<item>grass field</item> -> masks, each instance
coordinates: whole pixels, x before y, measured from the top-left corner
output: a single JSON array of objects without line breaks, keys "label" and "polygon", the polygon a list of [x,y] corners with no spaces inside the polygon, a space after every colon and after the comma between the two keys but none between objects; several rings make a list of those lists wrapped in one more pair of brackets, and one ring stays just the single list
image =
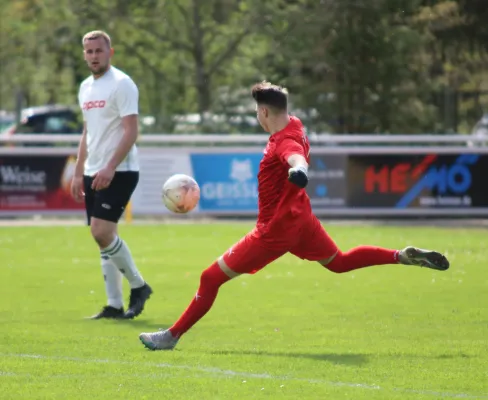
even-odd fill
[{"label": "grass field", "polygon": [[381,266],[340,275],[334,274],[317,265],[286,256],[254,276],[243,276],[223,286],[211,312],[185,335],[174,352],[151,352],[143,348],[138,339],[138,333],[170,326],[186,307],[196,290],[201,271],[251,227],[238,224],[121,226],[121,235],[129,244],[143,274],[155,291],[143,314],[135,321],[93,321],[83,319],[97,311],[106,302],[98,252],[85,227],[0,227],[0,399],[368,399],[409,399],[488,398],[488,232],[484,230],[356,226],[331,226],[329,230],[343,250],[359,244],[375,244],[395,248],[411,244],[438,249],[448,254],[452,267],[445,272],[402,266]]}]

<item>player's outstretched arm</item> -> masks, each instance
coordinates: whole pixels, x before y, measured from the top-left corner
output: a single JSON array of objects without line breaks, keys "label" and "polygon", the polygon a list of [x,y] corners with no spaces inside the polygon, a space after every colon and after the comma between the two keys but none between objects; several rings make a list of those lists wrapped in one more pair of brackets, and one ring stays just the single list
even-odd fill
[{"label": "player's outstretched arm", "polygon": [[302,155],[298,154],[293,154],[288,157],[287,161],[291,168],[289,170],[289,178],[288,176],[289,181],[301,188],[305,188],[308,183],[308,164],[306,160]]}]

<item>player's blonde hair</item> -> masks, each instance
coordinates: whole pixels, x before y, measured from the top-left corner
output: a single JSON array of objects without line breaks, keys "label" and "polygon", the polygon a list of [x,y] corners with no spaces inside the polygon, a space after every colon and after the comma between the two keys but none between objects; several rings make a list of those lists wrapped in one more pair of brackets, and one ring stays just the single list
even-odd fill
[{"label": "player's blonde hair", "polygon": [[98,39],[98,38],[102,37],[110,49],[111,47],[111,39],[109,35],[104,31],[100,30],[95,30],[90,32],[89,32],[84,35],[82,41],[82,45],[84,45],[85,41],[90,40]]}]

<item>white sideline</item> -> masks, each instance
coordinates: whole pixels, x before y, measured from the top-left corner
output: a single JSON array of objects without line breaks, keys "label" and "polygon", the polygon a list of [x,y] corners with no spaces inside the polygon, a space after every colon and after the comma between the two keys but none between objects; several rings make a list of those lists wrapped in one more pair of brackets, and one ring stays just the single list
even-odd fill
[{"label": "white sideline", "polygon": [[[397,219],[393,218],[383,219],[331,219],[323,218],[323,222],[330,226],[426,226],[431,227],[488,228],[488,219],[479,218],[475,219],[471,218],[453,219],[448,218],[434,219]],[[203,224],[226,225],[251,225],[255,223],[255,218],[242,219],[220,218],[219,219],[201,216],[194,218],[182,218],[178,217],[164,216],[165,217],[143,218],[136,218],[132,221],[132,225],[144,226],[157,225],[196,225]],[[76,218],[34,217],[26,218],[4,219],[0,218],[0,228],[5,227],[11,228],[16,227],[63,227],[82,226],[86,227],[86,223],[83,217]],[[128,225],[126,221],[121,220],[120,225]]]},{"label": "white sideline", "polygon": [[[163,368],[178,369],[209,374],[216,378],[226,378],[237,377],[251,379],[266,379],[285,382],[303,382],[340,387],[347,387],[371,390],[392,390],[398,392],[423,395],[427,395],[444,398],[483,399],[488,399],[488,394],[478,395],[473,395],[465,393],[441,392],[433,390],[421,390],[398,388],[384,388],[375,384],[330,381],[310,378],[297,378],[289,376],[280,376],[263,373],[262,374],[220,369],[215,367],[203,367],[151,362],[137,362],[120,360],[98,359],[87,359],[75,357],[59,356],[50,356],[35,354],[11,353],[0,353],[0,357],[6,357],[47,360],[69,361],[81,363],[102,364],[131,365],[144,367]],[[18,374],[7,371],[0,371],[0,377],[11,377],[26,376],[29,374]],[[55,377],[64,377],[69,375],[63,375]]]}]

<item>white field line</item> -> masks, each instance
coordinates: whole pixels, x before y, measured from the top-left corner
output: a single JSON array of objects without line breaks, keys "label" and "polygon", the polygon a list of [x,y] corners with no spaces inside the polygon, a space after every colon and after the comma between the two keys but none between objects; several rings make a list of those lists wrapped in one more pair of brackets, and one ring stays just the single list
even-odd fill
[{"label": "white field line", "polygon": [[[458,228],[488,228],[488,219],[448,219],[450,218],[420,220],[416,219],[396,220],[391,218],[387,220],[361,219],[327,219],[325,218],[321,220],[328,226],[400,226],[418,226]],[[197,225],[201,224],[232,225],[251,225],[255,224],[255,218],[243,219],[229,219],[223,218],[219,219],[206,217],[187,218],[171,217],[156,217],[154,218],[135,218],[132,223],[134,225]],[[49,217],[47,218],[30,218],[0,219],[0,227],[56,227],[87,226],[84,217],[74,218],[59,218]],[[126,221],[121,218],[120,225],[127,225]]]},{"label": "white field line", "polygon": [[[149,373],[145,374],[137,373],[132,373],[128,372],[126,373],[105,373],[100,376],[105,377],[113,377],[118,378],[125,377],[147,379],[175,378],[175,376],[170,373]],[[0,370],[0,378],[3,377],[29,378],[30,379],[35,378],[40,376],[32,373],[20,373]],[[65,379],[82,378],[87,378],[86,374],[41,374],[42,379],[49,378]],[[209,375],[200,374],[202,375],[195,374],[184,376],[187,378],[205,378]]]},{"label": "white field line", "polygon": [[[0,353],[0,357],[4,357],[47,360],[69,361],[78,363],[128,365],[143,367],[163,368],[184,370],[208,374],[214,378],[229,378],[266,379],[283,382],[304,382],[339,387],[346,387],[370,390],[392,390],[398,392],[423,395],[429,395],[434,397],[447,398],[480,399],[488,399],[488,394],[480,395],[473,395],[465,393],[441,392],[433,390],[420,390],[400,388],[384,388],[376,384],[331,381],[309,378],[297,378],[289,376],[283,376],[273,375],[266,373],[255,373],[226,370],[214,367],[203,367],[165,363],[145,362],[138,362],[118,360],[100,359],[88,359],[75,357],[57,356],[49,356],[34,354],[10,353]],[[8,371],[0,371],[0,377],[9,377],[24,376],[24,374],[16,374]],[[69,375],[53,375],[53,377],[66,377]],[[153,376],[155,374],[144,374],[140,377]],[[195,374],[188,378],[197,377]],[[25,374],[31,376],[36,375]]]}]

